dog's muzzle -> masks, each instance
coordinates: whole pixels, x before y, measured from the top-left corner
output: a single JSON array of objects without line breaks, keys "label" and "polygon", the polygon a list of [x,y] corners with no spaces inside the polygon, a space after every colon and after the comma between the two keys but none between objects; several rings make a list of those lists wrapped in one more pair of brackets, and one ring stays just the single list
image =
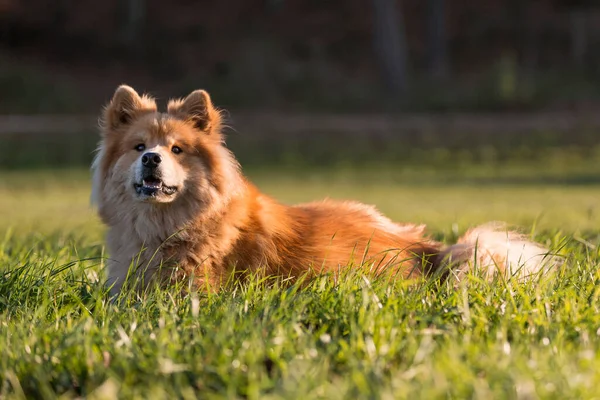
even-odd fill
[{"label": "dog's muzzle", "polygon": [[144,154],[141,159],[142,165],[142,181],[133,184],[137,194],[146,197],[156,197],[162,194],[169,196],[174,194],[177,190],[177,187],[165,185],[161,177],[160,166],[163,158],[157,153],[153,153],[149,152]]}]

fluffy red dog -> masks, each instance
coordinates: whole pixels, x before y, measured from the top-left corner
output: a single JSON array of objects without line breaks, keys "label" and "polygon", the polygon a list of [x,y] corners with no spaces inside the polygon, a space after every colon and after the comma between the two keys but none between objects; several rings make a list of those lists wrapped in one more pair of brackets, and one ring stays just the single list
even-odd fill
[{"label": "fluffy red dog", "polygon": [[120,86],[104,112],[102,123],[102,140],[94,163],[93,196],[99,207],[99,215],[108,227],[108,281],[113,294],[119,293],[128,276],[135,277],[139,289],[154,281],[165,284],[183,280],[198,289],[218,289],[233,271],[262,273],[271,276],[298,277],[308,272],[336,271],[348,265],[367,265],[376,273],[387,271],[405,277],[446,271],[452,258],[453,271],[462,274],[475,262],[491,277],[497,271],[509,274],[531,275],[557,262],[553,257],[545,258],[547,250],[511,232],[482,227],[471,230],[455,245],[446,247],[425,237],[423,226],[397,224],[380,214],[374,207],[354,202],[325,201],[292,206],[286,206],[263,194],[244,177],[234,156],[224,145],[221,130],[221,115],[214,107],[208,94],[201,90],[194,91],[183,100],[169,101],[167,112],[159,112],[152,98],[139,95],[129,86]]}]

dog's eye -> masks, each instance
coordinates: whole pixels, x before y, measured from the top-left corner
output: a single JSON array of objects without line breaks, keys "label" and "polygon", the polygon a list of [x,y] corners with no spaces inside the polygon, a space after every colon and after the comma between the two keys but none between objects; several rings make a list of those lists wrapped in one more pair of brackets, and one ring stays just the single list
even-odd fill
[{"label": "dog's eye", "polygon": [[140,152],[144,150],[145,150],[145,146],[142,142],[141,144],[137,144],[134,148],[136,151]]},{"label": "dog's eye", "polygon": [[173,153],[178,154],[182,152],[182,149],[181,148],[177,146],[173,146],[171,150],[172,150]]}]

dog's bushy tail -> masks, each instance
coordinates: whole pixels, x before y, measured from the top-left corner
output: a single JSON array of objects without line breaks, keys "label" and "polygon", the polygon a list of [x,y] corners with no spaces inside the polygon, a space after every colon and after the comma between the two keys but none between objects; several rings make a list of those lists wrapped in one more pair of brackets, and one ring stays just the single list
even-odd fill
[{"label": "dog's bushy tail", "polygon": [[505,224],[495,222],[473,228],[460,237],[457,243],[446,248],[441,252],[437,261],[438,267],[453,277],[459,280],[468,272],[479,271],[482,277],[492,280],[496,274],[524,279],[535,276],[559,266],[563,262],[562,258],[551,253],[541,245],[531,241],[521,234],[506,229]]}]

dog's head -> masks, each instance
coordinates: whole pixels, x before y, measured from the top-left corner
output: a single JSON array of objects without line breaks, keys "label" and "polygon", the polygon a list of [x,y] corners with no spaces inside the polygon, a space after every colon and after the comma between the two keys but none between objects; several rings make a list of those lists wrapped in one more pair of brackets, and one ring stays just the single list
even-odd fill
[{"label": "dog's head", "polygon": [[94,179],[93,198],[102,207],[112,203],[118,205],[125,203],[144,203],[159,207],[175,203],[183,197],[196,203],[208,203],[217,195],[225,195],[228,176],[237,172],[237,163],[223,145],[221,133],[221,115],[213,105],[207,92],[197,89],[184,99],[169,101],[167,113],[158,112],[155,100],[147,96],[140,96],[130,87],[124,85],[119,87],[105,110],[101,121],[102,137],[98,154],[94,163]]}]

